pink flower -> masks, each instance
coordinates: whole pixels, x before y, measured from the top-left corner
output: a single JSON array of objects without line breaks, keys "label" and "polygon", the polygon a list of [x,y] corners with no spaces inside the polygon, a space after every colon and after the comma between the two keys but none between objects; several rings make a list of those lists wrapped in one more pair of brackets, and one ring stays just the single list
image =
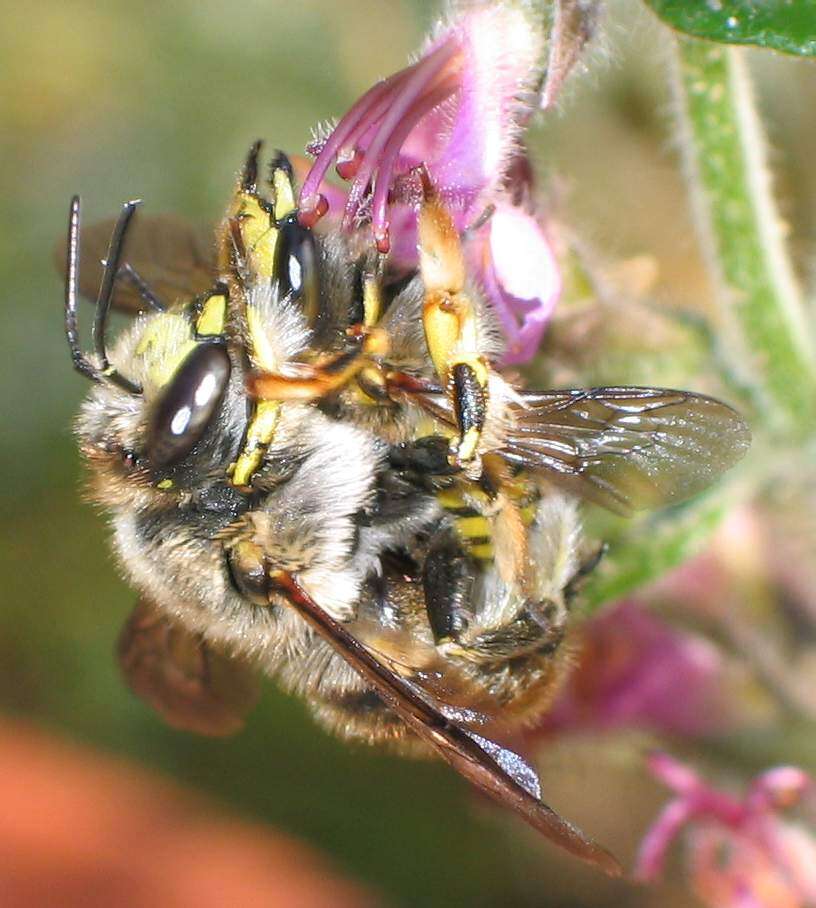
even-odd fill
[{"label": "pink flower", "polygon": [[417,265],[416,209],[423,196],[422,178],[427,178],[465,236],[474,275],[494,307],[508,339],[507,362],[520,362],[532,358],[561,290],[561,280],[551,243],[530,201],[531,171],[518,137],[539,102],[545,36],[536,17],[513,5],[473,5],[457,19],[439,26],[419,58],[407,68],[376,84],[351,107],[331,132],[308,147],[316,159],[302,186],[299,199],[300,222],[310,226],[337,205],[337,191],[323,182],[332,165],[348,186],[342,206],[341,224],[349,231],[368,224],[380,253],[390,252],[392,263],[409,270]]},{"label": "pink flower", "polygon": [[674,839],[685,829],[690,881],[695,894],[707,905],[717,908],[801,908],[816,905],[816,841],[804,827],[781,819],[778,812],[796,804],[813,786],[811,779],[799,768],[787,766],[773,768],[757,777],[742,798],[717,790],[701,779],[695,771],[664,753],[656,753],[649,758],[649,767],[653,774],[678,795],[663,810],[643,840],[634,872],[642,881],[653,881],[663,873],[667,852]]},{"label": "pink flower", "polygon": [[543,727],[546,732],[581,728],[601,731],[633,726],[671,734],[700,735],[721,730],[728,719],[726,672],[723,658],[715,645],[700,636],[672,628],[649,609],[631,600],[627,600],[603,612],[585,626],[579,661]]},{"label": "pink flower", "polygon": [[476,273],[480,275],[483,288],[494,307],[507,340],[507,347],[503,362],[507,364],[528,362],[537,351],[545,329],[562,290],[560,271],[551,246],[541,226],[533,215],[506,201],[499,200],[488,224],[474,239],[470,253]]}]

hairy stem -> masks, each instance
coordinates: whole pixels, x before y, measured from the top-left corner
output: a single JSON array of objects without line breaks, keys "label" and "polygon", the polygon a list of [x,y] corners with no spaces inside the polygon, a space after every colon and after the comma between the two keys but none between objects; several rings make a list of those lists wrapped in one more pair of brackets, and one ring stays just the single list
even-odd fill
[{"label": "hairy stem", "polygon": [[581,591],[581,615],[588,616],[607,603],[617,601],[642,589],[699,552],[727,512],[744,498],[746,481],[732,482],[711,490],[691,501],[673,508],[642,515],[633,521],[623,521],[595,512],[595,519],[602,521],[600,526],[590,524],[590,536],[607,540],[609,548],[599,566],[588,578]]},{"label": "hairy stem", "polygon": [[715,284],[729,380],[736,377],[766,430],[788,430],[795,426],[809,428],[816,413],[816,348],[805,308],[786,250],[782,223],[774,205],[766,159],[766,149],[742,50],[679,36],[675,44],[673,80],[682,137],[685,168],[694,200],[699,231]]}]

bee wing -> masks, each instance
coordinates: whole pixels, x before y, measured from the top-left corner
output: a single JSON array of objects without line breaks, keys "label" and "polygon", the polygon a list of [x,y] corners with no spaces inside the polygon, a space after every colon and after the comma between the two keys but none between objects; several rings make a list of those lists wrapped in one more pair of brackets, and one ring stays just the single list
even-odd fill
[{"label": "bee wing", "polygon": [[319,607],[292,575],[282,574],[275,579],[292,606],[366,681],[379,696],[414,732],[469,781],[500,804],[513,810],[554,843],[612,876],[621,875],[620,865],[612,855],[559,815],[541,800],[540,781],[534,768],[514,749],[489,737],[490,719],[478,710],[469,710],[462,706],[448,707],[438,703],[430,692],[433,685],[418,686],[394,671],[345,628]]},{"label": "bee wing", "polygon": [[[189,298],[212,288],[216,267],[214,228],[194,227],[182,218],[173,215],[145,216],[137,214],[129,228],[125,241],[122,263],[130,265],[158,299],[169,305],[181,298]],[[115,221],[110,219],[82,227],[80,241],[79,290],[90,301],[96,301],[102,273],[102,262],[106,256]],[[133,314],[147,307],[134,283],[121,279],[116,282],[112,304],[118,310]],[[58,270],[64,274],[67,248],[67,239],[57,245],[54,255]]]},{"label": "bee wing", "polygon": [[510,461],[524,467],[545,471],[552,480],[588,499],[626,516],[636,511],[682,500],[703,489],[744,455],[750,443],[750,431],[740,416],[730,407],[709,397],[688,392],[644,387],[603,387],[549,392],[521,392],[522,404],[512,408],[512,422],[502,454]]},{"label": "bee wing", "polygon": [[158,712],[168,724],[174,727],[208,736],[224,736],[234,734],[243,727],[245,717],[257,700],[259,692],[258,680],[234,659],[228,659],[208,646],[199,635],[193,634],[167,619],[151,602],[142,599],[129,618],[120,636],[117,649],[120,667],[130,688]]},{"label": "bee wing", "polygon": [[[559,486],[626,517],[634,512],[680,501],[698,492],[741,459],[751,443],[750,429],[732,408],[712,398],[690,392],[644,387],[600,387],[543,392],[519,391],[519,402],[511,404],[505,443],[499,452],[510,462],[527,469],[540,471]],[[450,401],[439,390],[418,383],[402,393],[440,421],[455,423]]]}]

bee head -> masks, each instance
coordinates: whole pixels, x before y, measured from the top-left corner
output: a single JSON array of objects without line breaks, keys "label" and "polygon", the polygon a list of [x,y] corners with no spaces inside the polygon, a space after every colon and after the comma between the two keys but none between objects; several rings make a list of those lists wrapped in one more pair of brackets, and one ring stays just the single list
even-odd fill
[{"label": "bee head", "polygon": [[156,311],[142,316],[120,337],[109,357],[106,334],[115,282],[129,266],[120,267],[125,238],[138,202],[126,203],[114,227],[105,261],[93,322],[93,355],[86,355],[79,346],[78,317],[80,202],[76,196],[71,203],[68,234],[65,304],[65,333],[75,368],[96,384],[81,410],[77,428],[83,453],[93,463],[92,496],[105,504],[125,498],[141,506],[169,491],[183,492],[216,475],[221,480],[243,430],[246,413],[242,378],[227,347],[227,290],[219,284],[203,295],[168,309],[146,293]]},{"label": "bee head", "polygon": [[77,424],[82,451],[92,464],[92,496],[106,504],[111,498],[136,497],[143,507],[152,496],[160,505],[175,505],[176,495],[211,482],[223,481],[242,436],[247,413],[242,370],[228,349],[224,336],[226,300],[216,289],[204,299],[169,310],[141,317],[124,333],[111,352],[111,366],[132,388],[102,376],[84,403]]},{"label": "bee head", "polygon": [[[320,251],[311,231],[300,225],[295,214],[291,164],[278,152],[269,167],[274,204],[260,194],[257,185],[259,143],[253,145],[231,203],[216,236],[216,258],[211,273],[230,275],[207,292],[165,307],[131,266],[122,251],[138,202],[126,203],[111,233],[93,320],[93,351],[87,354],[80,348],[77,315],[79,288],[79,198],[72,200],[68,233],[65,306],[65,331],[74,366],[95,384],[80,414],[77,429],[83,454],[92,462],[91,495],[105,505],[124,499],[139,505],[176,506],[180,496],[209,484],[227,483],[246,491],[273,433],[274,406],[248,401],[244,386],[244,374],[253,367],[275,372],[310,346],[320,319]],[[142,315],[107,349],[106,330],[114,294],[120,306],[119,282],[128,281],[153,311]],[[146,245],[162,259],[161,237],[154,231]],[[136,225],[131,249],[138,249],[147,225]],[[328,334],[335,331],[334,320],[324,318],[321,323]],[[191,246],[187,235],[181,249]]]}]

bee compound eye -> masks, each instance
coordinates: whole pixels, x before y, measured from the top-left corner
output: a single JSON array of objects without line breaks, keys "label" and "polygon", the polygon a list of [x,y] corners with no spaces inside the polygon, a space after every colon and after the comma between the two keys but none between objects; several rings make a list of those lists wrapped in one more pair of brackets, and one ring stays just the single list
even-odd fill
[{"label": "bee compound eye", "polygon": [[310,230],[302,226],[297,220],[296,214],[292,213],[282,220],[279,226],[279,233],[275,247],[274,270],[281,298],[289,297],[301,301],[311,325],[316,318],[318,313],[319,292],[318,277],[318,255],[314,236]]},{"label": "bee compound eye", "polygon": [[155,467],[166,467],[176,463],[189,453],[203,435],[220,404],[227,386],[231,369],[230,360],[225,347],[215,344],[200,344],[190,352],[174,375],[150,416],[148,428],[147,451],[150,462]]},{"label": "bee compound eye", "polygon": [[136,453],[131,449],[123,449],[121,452],[121,460],[123,465],[129,472],[136,468],[138,460]]}]

